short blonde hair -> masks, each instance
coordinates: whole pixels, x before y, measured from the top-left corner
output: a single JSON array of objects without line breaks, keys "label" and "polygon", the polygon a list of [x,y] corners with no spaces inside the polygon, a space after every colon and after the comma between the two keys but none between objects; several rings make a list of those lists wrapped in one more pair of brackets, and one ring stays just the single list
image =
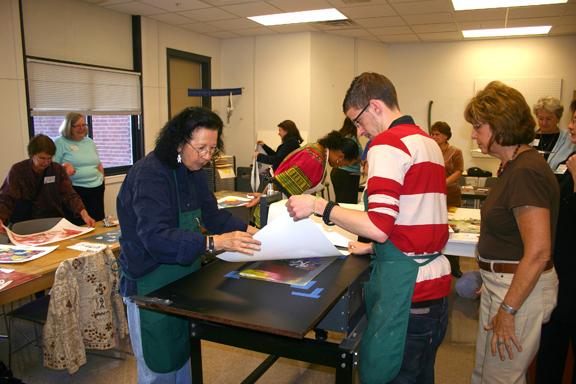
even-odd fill
[{"label": "short blonde hair", "polygon": [[548,97],[543,97],[538,100],[536,104],[534,104],[533,109],[533,113],[537,115],[537,112],[541,110],[545,110],[551,113],[554,113],[558,120],[560,120],[562,116],[564,108],[558,98],[550,96],[546,96]]},{"label": "short blonde hair", "polygon": [[76,123],[79,119],[84,117],[82,114],[74,112],[69,112],[65,117],[59,128],[60,135],[68,139],[72,139],[72,128]]}]

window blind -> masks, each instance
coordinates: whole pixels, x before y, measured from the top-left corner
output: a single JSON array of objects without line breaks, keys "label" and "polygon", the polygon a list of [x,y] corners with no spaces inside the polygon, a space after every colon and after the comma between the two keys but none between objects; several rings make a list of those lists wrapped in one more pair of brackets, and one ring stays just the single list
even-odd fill
[{"label": "window blind", "polygon": [[140,74],[135,72],[107,69],[32,59],[28,59],[27,63],[30,106],[32,115],[64,115],[68,112],[72,111],[90,115],[135,115],[141,113],[140,92]]}]

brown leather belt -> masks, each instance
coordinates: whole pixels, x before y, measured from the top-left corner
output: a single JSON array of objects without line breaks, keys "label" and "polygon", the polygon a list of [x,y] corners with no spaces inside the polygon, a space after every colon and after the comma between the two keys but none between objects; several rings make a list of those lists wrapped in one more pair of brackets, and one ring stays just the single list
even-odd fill
[{"label": "brown leather belt", "polygon": [[[499,273],[515,273],[518,265],[518,263],[501,263],[493,262],[495,263],[485,262],[478,259],[479,268],[483,270],[488,271]],[[553,261],[549,260],[544,270],[545,271],[550,270],[553,266]]]}]

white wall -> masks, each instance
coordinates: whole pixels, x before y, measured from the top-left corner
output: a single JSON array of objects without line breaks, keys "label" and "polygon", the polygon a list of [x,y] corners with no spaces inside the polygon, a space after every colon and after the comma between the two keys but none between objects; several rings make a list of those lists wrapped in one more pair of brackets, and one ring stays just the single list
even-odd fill
[{"label": "white wall", "polygon": [[[142,50],[143,62],[143,90],[144,106],[145,150],[146,154],[153,149],[156,136],[168,119],[167,59],[167,48],[183,51],[205,56],[212,57],[212,88],[220,88],[220,40],[208,37],[180,28],[162,23],[155,20],[142,17],[142,34],[143,46]],[[221,103],[213,103],[213,107],[220,116],[224,116]]]},{"label": "white wall", "polygon": [[[576,86],[576,73],[573,66],[576,61],[576,36],[561,37],[529,38],[445,43],[411,44],[391,45],[389,49],[389,71],[385,73],[396,85],[401,109],[404,113],[411,114],[423,129],[427,130],[427,107],[430,100],[434,101],[432,109],[432,122],[439,120],[447,121],[452,127],[453,136],[449,143],[463,149],[465,168],[476,166],[496,172],[499,160],[472,157],[470,151],[472,143],[470,137],[471,126],[463,120],[463,112],[467,103],[473,95],[475,78],[490,78],[497,80],[516,78],[563,78],[562,102],[567,110]],[[565,112],[560,124],[561,128],[567,127],[569,114]]]},{"label": "white wall", "polygon": [[0,51],[2,58],[0,62],[0,116],[3,116],[0,120],[0,175],[5,175],[13,163],[27,157],[26,147],[28,140],[27,120],[23,65],[22,64],[22,43],[20,33],[19,11],[18,0],[5,0],[0,2]]}]

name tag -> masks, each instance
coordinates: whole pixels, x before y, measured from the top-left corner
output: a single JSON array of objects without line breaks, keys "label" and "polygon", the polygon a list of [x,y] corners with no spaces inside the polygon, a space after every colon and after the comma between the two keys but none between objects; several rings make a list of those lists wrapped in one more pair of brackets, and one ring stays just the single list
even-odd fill
[{"label": "name tag", "polygon": [[567,167],[566,164],[560,164],[556,169],[554,172],[556,173],[554,174],[563,174],[567,171]]},{"label": "name tag", "polygon": [[55,176],[48,176],[44,177],[44,184],[54,183],[55,181]]},{"label": "name tag", "polygon": [[73,144],[71,145],[69,146],[71,147],[69,147],[71,151],[78,151],[79,149],[79,147],[77,145]]},{"label": "name tag", "polygon": [[540,144],[539,143],[540,139],[536,138],[536,140],[535,138],[531,144],[531,146],[536,147]]}]

